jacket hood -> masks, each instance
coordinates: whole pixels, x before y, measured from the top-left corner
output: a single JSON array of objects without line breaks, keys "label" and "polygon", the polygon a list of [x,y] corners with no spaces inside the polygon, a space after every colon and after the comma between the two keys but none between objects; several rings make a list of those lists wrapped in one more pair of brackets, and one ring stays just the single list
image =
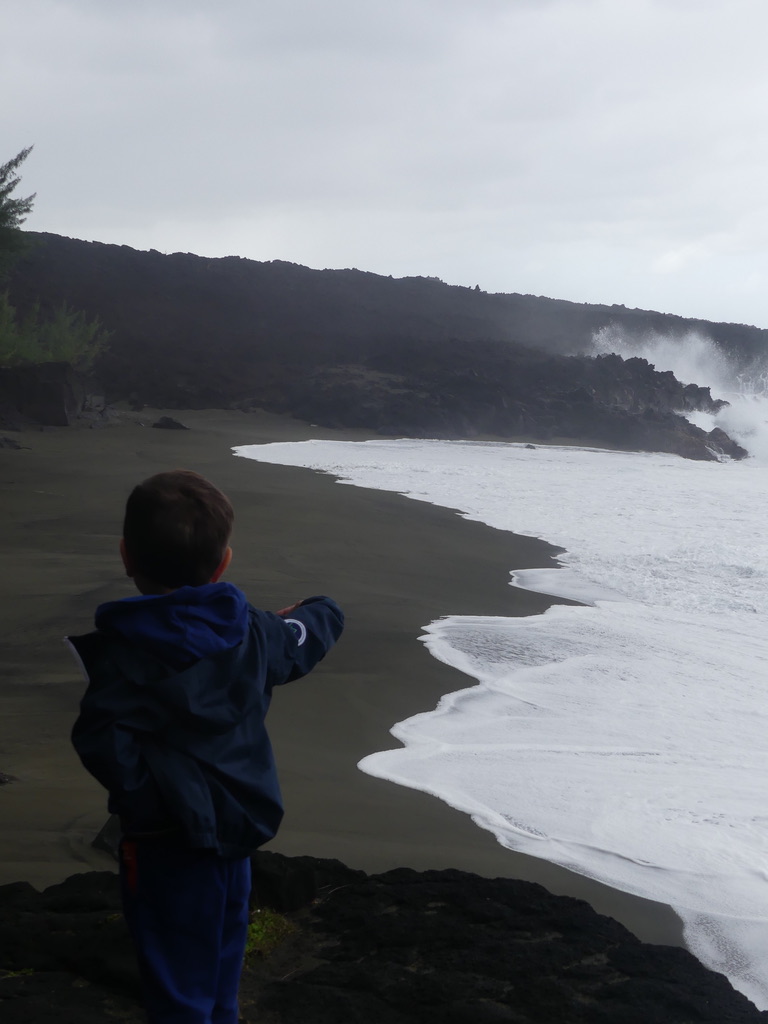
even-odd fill
[{"label": "jacket hood", "polygon": [[98,630],[119,635],[176,667],[182,667],[232,648],[241,643],[247,633],[249,608],[245,595],[231,583],[212,583],[196,587],[186,586],[161,596],[137,596],[102,604],[95,611],[95,625]]}]

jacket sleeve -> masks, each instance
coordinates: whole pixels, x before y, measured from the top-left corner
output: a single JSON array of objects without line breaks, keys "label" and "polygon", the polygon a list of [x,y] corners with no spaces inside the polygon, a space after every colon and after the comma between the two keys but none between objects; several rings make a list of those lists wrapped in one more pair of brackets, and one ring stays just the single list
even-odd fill
[{"label": "jacket sleeve", "polygon": [[273,615],[283,651],[280,667],[271,681],[274,686],[297,679],[307,674],[327,653],[339,638],[344,628],[344,615],[338,605],[330,598],[323,596],[315,596],[303,600],[300,605],[284,617]]}]

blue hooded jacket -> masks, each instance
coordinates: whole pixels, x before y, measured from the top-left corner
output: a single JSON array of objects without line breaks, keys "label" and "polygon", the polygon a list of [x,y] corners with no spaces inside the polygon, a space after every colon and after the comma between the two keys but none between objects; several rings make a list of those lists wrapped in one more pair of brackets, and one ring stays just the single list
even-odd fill
[{"label": "blue hooded jacket", "polygon": [[120,815],[125,834],[135,836],[179,832],[192,847],[211,849],[227,857],[244,856],[274,836],[283,813],[273,754],[264,723],[273,687],[305,675],[326,654],[343,630],[343,614],[329,597],[309,597],[284,618],[252,607],[239,589],[225,582],[195,587],[183,587],[161,596],[139,596],[101,605],[95,613],[96,632],[68,639],[82,662],[89,682],[71,738],[84,766],[109,791],[109,810]]}]

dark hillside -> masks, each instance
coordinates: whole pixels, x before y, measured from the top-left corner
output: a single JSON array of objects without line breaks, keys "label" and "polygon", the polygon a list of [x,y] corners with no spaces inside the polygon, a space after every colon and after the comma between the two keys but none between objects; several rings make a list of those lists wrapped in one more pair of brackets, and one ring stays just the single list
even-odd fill
[{"label": "dark hillside", "polygon": [[[652,331],[675,335],[698,329],[744,361],[768,349],[768,331],[744,325],[714,323],[615,305],[591,305],[529,295],[487,293],[475,288],[451,286],[432,278],[392,278],[356,270],[315,270],[283,261],[259,262],[236,257],[213,259],[179,253],[170,255],[28,231],[34,248],[18,267],[11,286],[15,299],[22,305],[38,296],[53,304],[65,299],[117,328],[122,337],[138,337],[152,328],[170,340],[175,336],[190,344],[220,334],[231,344],[276,345],[288,342],[309,351],[363,351],[368,343],[393,338],[439,340],[449,337],[467,341],[489,338],[565,354],[588,352],[594,332],[614,324],[637,336]],[[169,313],[175,328],[170,332]]]},{"label": "dark hillside", "polygon": [[100,318],[113,337],[110,350],[95,367],[107,397],[163,407],[262,407],[328,425],[365,427],[386,433],[431,436],[567,437],[594,443],[679,452],[692,457],[710,458],[712,448],[738,453],[721,434],[712,439],[674,414],[691,409],[713,410],[707,388],[684,389],[670,374],[657,374],[644,360],[596,360],[586,357],[594,332],[611,324],[639,334],[650,330],[682,334],[697,327],[737,348],[745,362],[767,342],[768,333],[755,328],[713,325],[655,313],[518,295],[493,295],[427,278],[394,279],[356,270],[317,270],[279,261],[262,263],[234,257],[210,259],[187,254],[168,255],[44,234],[29,234],[33,245],[11,278],[11,300],[22,312],[39,299],[45,309],[64,303]]}]

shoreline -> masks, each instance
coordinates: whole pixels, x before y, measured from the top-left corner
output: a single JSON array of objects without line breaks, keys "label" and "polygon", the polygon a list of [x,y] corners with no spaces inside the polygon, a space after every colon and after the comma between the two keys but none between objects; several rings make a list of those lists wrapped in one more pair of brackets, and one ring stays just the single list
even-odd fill
[{"label": "shoreline", "polygon": [[388,732],[395,723],[434,706],[443,694],[468,687],[469,678],[434,659],[417,639],[426,624],[444,615],[529,615],[543,611],[558,600],[509,586],[506,569],[539,568],[554,564],[555,549],[540,540],[518,536],[461,518],[454,511],[385,492],[338,485],[331,475],[237,458],[229,450],[236,445],[324,438],[342,440],[369,440],[371,433],[319,429],[286,417],[218,411],[171,411],[190,431],[150,430],[162,411],[147,410],[100,429],[58,428],[15,435],[24,450],[0,450],[1,548],[7,571],[0,583],[0,644],[7,677],[0,693],[0,769],[20,780],[0,787],[5,829],[0,840],[0,883],[27,880],[42,887],[81,870],[115,868],[109,859],[88,846],[106,817],[104,792],[83,772],[67,740],[83,685],[59,638],[89,629],[96,604],[133,593],[129,581],[121,576],[117,550],[124,499],[133,484],[152,473],[182,465],[205,474],[230,495],[236,510],[233,566],[227,577],[260,606],[279,607],[315,592],[329,592],[346,608],[349,627],[337,650],[309,677],[276,694],[269,720],[287,810],[281,833],[264,849],[338,859],[352,867],[376,873],[393,867],[448,868],[540,882],[553,892],[586,899],[598,912],[615,917],[646,941],[682,944],[681,925],[671,908],[622,893],[543,861],[508,851],[464,814],[425,794],[365,775],[355,765],[365,754],[399,745]]}]

